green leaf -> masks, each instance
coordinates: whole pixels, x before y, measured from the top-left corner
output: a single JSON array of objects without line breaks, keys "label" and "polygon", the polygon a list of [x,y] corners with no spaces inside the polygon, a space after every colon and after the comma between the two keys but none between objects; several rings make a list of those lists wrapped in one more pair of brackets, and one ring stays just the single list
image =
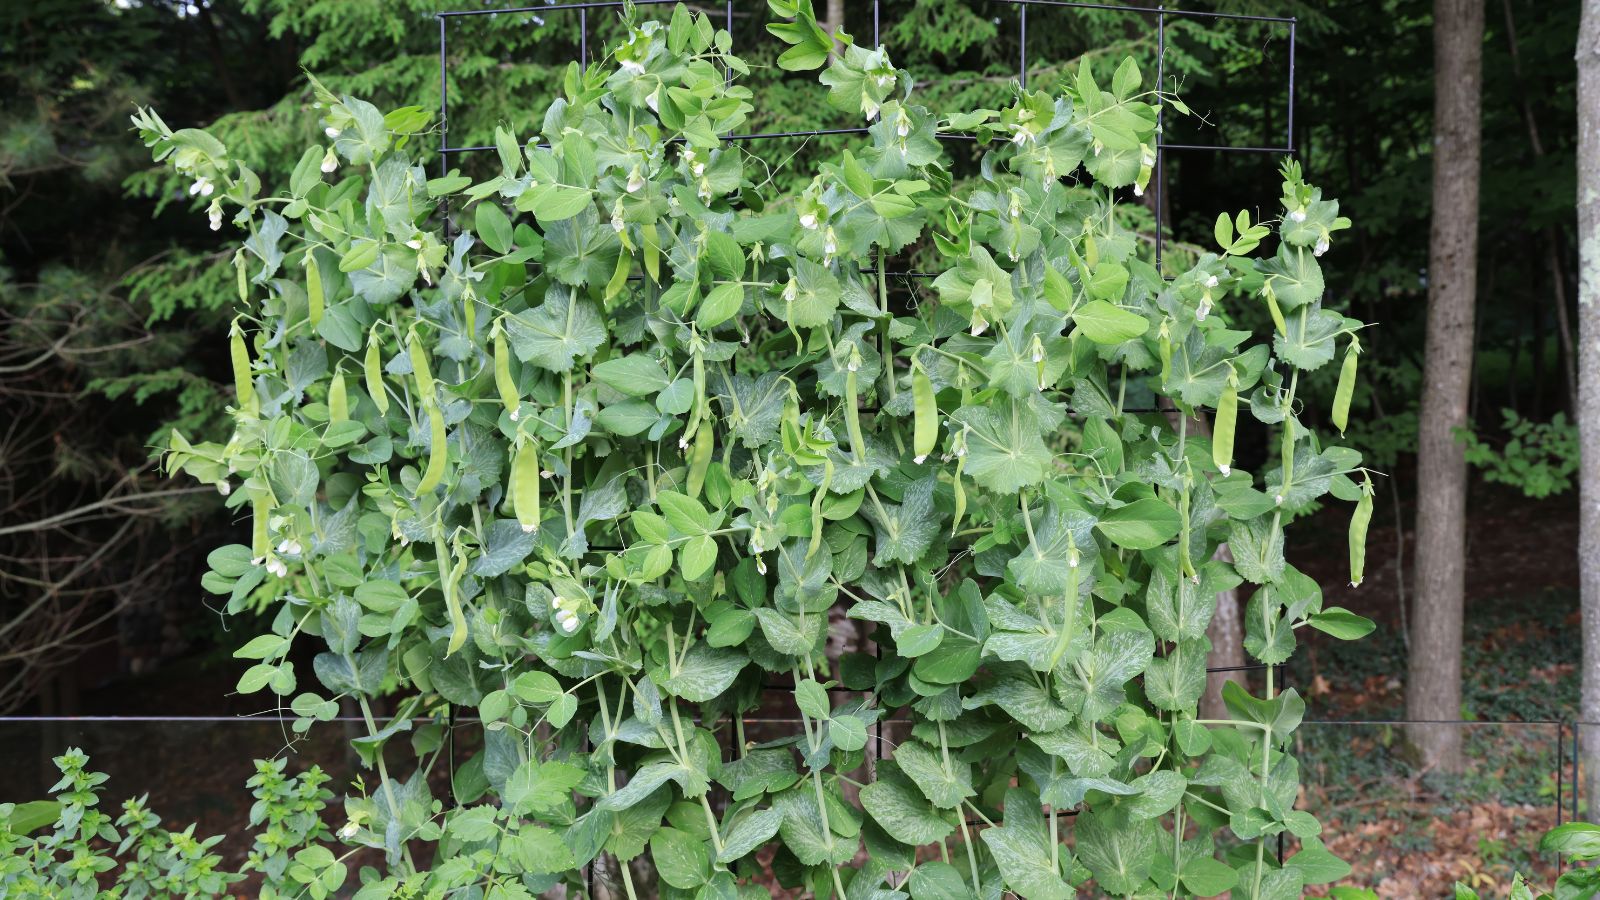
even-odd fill
[{"label": "green leaf", "polygon": [[1302,883],[1308,885],[1330,883],[1348,877],[1352,870],[1349,864],[1322,847],[1306,847],[1285,861],[1285,867],[1297,870],[1301,875]]},{"label": "green leaf", "polygon": [[704,642],[696,642],[690,649],[674,675],[656,680],[662,689],[674,696],[693,702],[705,702],[716,698],[724,692],[748,662],[744,654],[731,649],[715,648]]},{"label": "green leaf", "polygon": [[717,286],[702,300],[696,312],[695,322],[701,329],[712,329],[736,315],[744,303],[744,290],[742,285],[737,283],[725,283]]},{"label": "green leaf", "polygon": [[1037,797],[1032,797],[1020,789],[1013,788],[1006,793],[1004,822],[1000,827],[986,829],[979,835],[996,861],[1005,884],[1020,896],[1036,900],[1069,900],[1076,894],[1065,882],[1052,862],[1051,848]]},{"label": "green leaf", "polygon": [[475,212],[475,231],[488,247],[496,253],[504,255],[514,247],[511,222],[502,209],[495,202],[479,202]]},{"label": "green leaf", "polygon": [[739,818],[732,827],[724,830],[722,837],[723,846],[716,861],[723,864],[731,863],[747,855],[773,838],[777,833],[784,817],[781,810],[769,808]]},{"label": "green leaf", "polygon": [[643,353],[636,353],[611,359],[593,366],[592,376],[598,381],[625,395],[632,397],[643,397],[666,389],[670,381],[662,365],[654,358]]},{"label": "green leaf", "polygon": [[606,339],[606,330],[596,306],[587,300],[575,299],[571,290],[552,288],[543,304],[527,312],[506,317],[506,331],[513,349],[519,359],[556,372],[570,371],[576,359],[594,351]]},{"label": "green leaf", "polygon": [[967,453],[965,470],[979,485],[1002,494],[1014,494],[1023,488],[1037,484],[1045,478],[1053,455],[1043,442],[1038,419],[1029,408],[1007,398],[990,405],[960,408],[951,416],[955,421],[970,428],[966,440]]},{"label": "green leaf", "polygon": [[828,719],[828,732],[834,746],[845,752],[853,752],[861,750],[866,746],[867,740],[866,724],[859,718],[853,715],[840,715]]},{"label": "green leaf", "polygon": [[1094,875],[1097,882],[1104,890],[1117,895],[1131,894],[1144,885],[1148,878],[1152,862],[1156,855],[1158,839],[1164,833],[1155,818],[1122,825],[1112,816],[1098,810],[1078,815],[1074,828],[1078,858]]},{"label": "green leaf", "polygon": [[541,764],[536,760],[530,760],[521,764],[507,780],[502,793],[502,801],[518,816],[551,811],[565,801],[571,791],[583,780],[584,770],[563,762],[554,761]]},{"label": "green leaf", "polygon": [[877,780],[866,785],[860,791],[861,803],[868,814],[891,836],[911,846],[943,841],[956,827],[939,813],[925,797],[903,777],[880,770]]},{"label": "green leaf", "polygon": [[954,809],[964,800],[975,795],[971,777],[971,766],[952,757],[946,762],[939,752],[925,744],[913,740],[904,743],[894,751],[893,757],[905,774],[934,806],[944,809]]},{"label": "green leaf", "polygon": [[701,534],[691,538],[684,543],[680,551],[680,573],[686,581],[698,581],[710,572],[716,561],[717,549],[714,539],[708,535]]},{"label": "green leaf", "polygon": [[1309,624],[1315,628],[1342,640],[1355,640],[1365,637],[1376,629],[1375,622],[1341,607],[1331,607],[1308,617]]},{"label": "green leaf", "polygon": [[1165,502],[1155,498],[1144,498],[1121,507],[1107,510],[1095,525],[1105,536],[1121,547],[1136,550],[1145,550],[1157,547],[1176,536],[1182,528],[1182,520],[1177,510]]},{"label": "green leaf", "polygon": [[668,826],[657,831],[649,842],[652,857],[661,879],[671,886],[686,890],[694,889],[706,883],[710,875],[710,848],[708,844],[692,834]]}]

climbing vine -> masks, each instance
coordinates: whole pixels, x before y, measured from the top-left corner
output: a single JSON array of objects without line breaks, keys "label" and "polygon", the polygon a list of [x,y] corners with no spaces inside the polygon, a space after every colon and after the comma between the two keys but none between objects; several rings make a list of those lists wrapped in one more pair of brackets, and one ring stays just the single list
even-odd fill
[{"label": "climbing vine", "polygon": [[[271,190],[205,131],[170,129],[149,109],[134,120],[154,154],[191,179],[215,227],[238,226],[234,434],[225,445],[172,438],[168,466],[217,487],[252,524],[252,544],[217,548],[204,583],[234,611],[264,610],[272,627],[238,652],[254,661],[237,690],[271,694],[302,731],[353,703],[367,724],[355,747],[375,775],[346,796],[337,867],[360,847],[382,850],[388,866],[363,870],[361,897],[473,889],[504,898],[585,885],[586,866],[614,873],[629,897],[764,897],[773,882],[836,897],[1070,897],[1089,880],[1111,896],[1293,897],[1348,870],[1321,845],[1287,748],[1304,703],[1272,680],[1304,626],[1355,639],[1372,623],[1324,603],[1317,584],[1284,560],[1287,525],[1329,496],[1355,502],[1351,580],[1359,581],[1370,484],[1354,451],[1323,442],[1307,412],[1324,399],[1344,427],[1360,323],[1324,306],[1319,259],[1348,220],[1287,162],[1280,218],[1220,215],[1213,247],[1163,271],[1117,209],[1139,202],[1154,169],[1158,108],[1188,112],[1126,60],[1103,85],[1087,61],[1051,91],[1017,89],[1004,110],[926,110],[887,53],[821,30],[808,0],[772,0],[784,69],[820,69],[829,104],[864,117],[870,132],[791,197],[773,194],[769,170],[730,135],[752,110],[727,33],[679,6],[668,23],[636,19],[602,63],[569,69],[536,137],[497,134],[498,174],[428,176],[410,157],[431,119],[316,88],[329,145],[309,147],[283,189]],[[1216,592],[1249,582],[1246,650],[1267,667],[1261,696],[1229,684],[1226,720],[1197,719]],[[1271,430],[1275,449],[1254,473],[1234,461],[1234,432],[1247,417]],[[827,654],[830,613],[839,610],[868,629],[871,651]],[[1343,344],[1349,359],[1336,397],[1306,397],[1299,374],[1331,363]],[[774,740],[750,740],[744,719],[793,703],[795,728]],[[451,766],[446,728],[476,714],[482,744]],[[938,261],[932,282],[910,283],[889,273],[910,254]],[[1248,306],[1270,311],[1270,336],[1240,329]],[[660,884],[646,889],[627,862],[645,854]],[[319,648],[309,672],[290,653],[308,642]]]}]

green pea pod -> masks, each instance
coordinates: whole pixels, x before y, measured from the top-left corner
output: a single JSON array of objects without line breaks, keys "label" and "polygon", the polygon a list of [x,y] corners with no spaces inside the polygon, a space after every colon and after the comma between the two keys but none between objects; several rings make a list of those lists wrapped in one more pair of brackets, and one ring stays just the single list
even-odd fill
[{"label": "green pea pod", "polygon": [[254,389],[251,368],[251,362],[243,331],[236,320],[230,330],[230,353],[238,410],[252,416],[256,415],[259,409],[257,396]]},{"label": "green pea pod", "polygon": [[511,484],[511,494],[514,513],[524,532],[529,533],[537,532],[541,519],[540,500],[541,483],[539,458],[540,454],[537,444],[529,443],[518,448],[512,465]]},{"label": "green pea pod", "polygon": [[714,430],[708,422],[698,429],[694,443],[685,488],[687,495],[693,498],[699,496],[712,458],[715,444]]},{"label": "green pea pod", "polygon": [[325,302],[324,291],[316,256],[314,250],[307,249],[306,254],[306,273],[307,285],[308,317],[312,328],[316,328],[320,323],[323,317],[325,309]]},{"label": "green pea pod", "polygon": [[511,358],[504,332],[498,321],[493,326],[492,335],[495,383],[503,405],[515,422],[521,404],[520,393],[511,373]]},{"label": "green pea pod", "polygon": [[1191,555],[1191,478],[1185,477],[1180,500],[1181,530],[1179,541],[1180,564],[1183,575],[1191,579],[1198,579]]},{"label": "green pea pod", "polygon": [[1359,343],[1353,336],[1343,362],[1336,390],[1331,413],[1332,422],[1342,435],[1347,429],[1349,412],[1355,386],[1360,348]]},{"label": "green pea pod", "polygon": [[914,406],[914,461],[920,465],[936,447],[938,435],[938,414],[935,393],[930,379],[920,366],[913,366],[912,383]]},{"label": "green pea pod", "polygon": [[445,468],[447,455],[447,436],[442,411],[429,399],[423,403],[430,421],[430,444],[428,461],[420,482],[417,487],[417,495],[421,496],[430,493],[438,487],[442,480]]},{"label": "green pea pod", "polygon": [[1352,517],[1349,528],[1350,585],[1358,588],[1364,579],[1364,571],[1367,533],[1373,509],[1373,488],[1369,475],[1362,486],[1362,493]]},{"label": "green pea pod", "polygon": [[692,356],[692,374],[695,397],[691,408],[689,422],[680,441],[680,446],[686,448],[696,435],[702,418],[705,413],[706,397],[706,388],[704,362],[701,352],[697,347]]},{"label": "green pea pod", "polygon": [[329,423],[334,424],[344,422],[349,418],[347,389],[342,369],[335,371],[328,394]]},{"label": "green pea pod", "polygon": [[641,226],[641,233],[643,249],[643,263],[645,271],[652,282],[659,283],[660,279],[659,275],[660,239],[656,223],[651,222]]},{"label": "green pea pod", "polygon": [[1238,402],[1237,390],[1230,380],[1219,398],[1215,419],[1212,440],[1213,461],[1224,477],[1230,473],[1234,450]]},{"label": "green pea pod", "polygon": [[1295,446],[1295,429],[1293,416],[1286,416],[1284,420],[1284,428],[1281,446],[1281,478],[1280,493],[1276,500],[1280,504],[1286,500],[1292,485],[1294,464]]},{"label": "green pea pod", "polygon": [[252,497],[252,535],[251,556],[253,560],[264,560],[270,551],[269,518],[272,506],[263,492]]},{"label": "green pea pod", "polygon": [[806,556],[808,561],[821,547],[824,521],[823,508],[834,472],[834,467],[831,457],[825,456],[823,478],[812,501],[811,518],[812,532]]},{"label": "green pea pod", "polygon": [[241,303],[247,303],[249,298],[248,279],[246,268],[246,260],[241,250],[234,254],[233,261],[236,271],[236,282],[238,294]]},{"label": "green pea pod", "polygon": [[865,444],[860,427],[857,370],[861,363],[860,350],[852,345],[850,359],[846,367],[845,390],[843,401],[845,418],[853,456],[857,464],[864,464],[867,458]]},{"label": "green pea pod", "polygon": [[953,477],[954,505],[954,513],[952,521],[951,532],[952,537],[956,534],[963,518],[967,504],[967,498],[962,479],[965,457],[960,457],[957,462]]},{"label": "green pea pod", "polygon": [[1270,314],[1279,334],[1287,337],[1288,333],[1286,323],[1280,308],[1276,301],[1275,294],[1269,285],[1263,290]]},{"label": "green pea pod", "polygon": [[378,409],[380,415],[386,415],[389,407],[389,398],[383,378],[381,351],[375,327],[369,334],[363,365],[365,386]]},{"label": "green pea pod", "polygon": [[408,337],[408,351],[420,397],[425,404],[434,402],[435,394],[435,383],[432,375],[427,353],[414,329]]},{"label": "green pea pod", "polygon": [[465,335],[471,344],[476,345],[476,318],[477,314],[475,296],[470,286],[464,292],[463,298],[464,304],[464,315]]},{"label": "green pea pod", "polygon": [[466,567],[466,556],[463,548],[458,545],[454,564],[441,536],[436,536],[434,541],[441,587],[451,627],[451,633],[447,646],[446,658],[452,655],[465,644],[469,629],[461,606],[457,587]]}]

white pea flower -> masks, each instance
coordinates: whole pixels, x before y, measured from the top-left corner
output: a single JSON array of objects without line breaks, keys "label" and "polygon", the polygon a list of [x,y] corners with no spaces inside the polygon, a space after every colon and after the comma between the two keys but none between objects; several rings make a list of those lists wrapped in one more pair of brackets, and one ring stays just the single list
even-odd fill
[{"label": "white pea flower", "polygon": [[564,632],[570,635],[578,630],[580,624],[576,617],[572,617],[567,619],[561,623],[561,627]]},{"label": "white pea flower", "polygon": [[797,281],[792,275],[782,293],[782,299],[787,304],[793,303],[797,298]]},{"label": "white pea flower", "polygon": [[1304,222],[1306,218],[1306,212],[1302,209],[1295,209],[1289,213],[1290,220],[1296,223]]},{"label": "white pea flower", "polygon": [[630,59],[619,60],[620,68],[624,71],[634,75],[641,75],[645,70],[644,65],[638,61]]},{"label": "white pea flower", "polygon": [[691,167],[692,174],[696,177],[701,177],[704,175],[706,168],[706,163],[696,161]]},{"label": "white pea flower", "polygon": [[659,95],[660,91],[659,88],[646,96],[646,106],[653,112],[659,112]]},{"label": "white pea flower", "polygon": [[1203,283],[1206,288],[1213,288],[1218,286],[1219,282],[1218,276],[1214,275],[1209,275]]},{"label": "white pea flower", "polygon": [[616,233],[620,234],[625,230],[626,226],[623,214],[623,207],[620,197],[615,204],[612,213],[610,221],[611,226]]},{"label": "white pea flower", "polygon": [[866,98],[863,102],[863,110],[867,121],[871,121],[877,117],[880,107],[877,103]]},{"label": "white pea flower", "polygon": [[423,246],[422,240],[418,239],[407,240],[405,245],[409,248],[415,250],[420,251]]},{"label": "white pea flower", "polygon": [[1033,347],[1031,356],[1032,362],[1036,364],[1042,362],[1044,358],[1044,352],[1041,344],[1036,340]]},{"label": "white pea flower", "polygon": [[807,212],[799,215],[799,221],[803,228],[814,231],[817,227],[817,218],[813,213]]},{"label": "white pea flower", "polygon": [[354,838],[359,831],[359,827],[357,823],[353,821],[348,821],[338,830],[338,836],[344,840],[349,840]]},{"label": "white pea flower", "polygon": [[710,184],[708,179],[701,178],[697,194],[702,203],[709,203],[713,195]]},{"label": "white pea flower", "polygon": [[338,167],[338,158],[331,146],[326,152],[321,163],[320,168],[323,173],[333,173]]},{"label": "white pea flower", "polygon": [[188,193],[192,196],[197,195],[208,197],[213,193],[214,187],[210,179],[204,176],[199,176],[191,186]]},{"label": "white pea flower", "polygon": [[1275,496],[1275,504],[1281,506],[1284,501],[1284,497],[1281,493],[1276,495]]},{"label": "white pea flower", "polygon": [[1231,474],[1231,467],[1227,465],[1219,465],[1219,471],[1222,476],[1226,478]]},{"label": "white pea flower", "polygon": [[279,578],[287,577],[287,567],[281,560],[275,557],[269,557],[266,561],[266,567],[268,572]]},{"label": "white pea flower", "polygon": [[1322,255],[1328,250],[1330,245],[1327,237],[1322,237],[1317,243],[1314,248],[1314,255],[1318,257]]},{"label": "white pea flower", "polygon": [[1136,182],[1133,186],[1133,191],[1136,197],[1142,197],[1144,194],[1144,188],[1142,184]]},{"label": "white pea flower", "polygon": [[1011,139],[1013,143],[1019,146],[1025,145],[1031,139],[1031,133],[1025,129],[1018,129],[1013,135]]},{"label": "white pea flower", "polygon": [[829,228],[826,233],[823,247],[825,256],[830,257],[836,253],[838,248],[836,235],[833,229]]},{"label": "white pea flower", "polygon": [[287,538],[278,544],[278,552],[285,555],[296,556],[300,555],[302,551],[302,546],[298,540],[293,538]]},{"label": "white pea flower", "polygon": [[910,134],[910,122],[908,117],[902,112],[897,119],[896,130],[897,137],[904,138]]},{"label": "white pea flower", "polygon": [[227,496],[231,493],[231,484],[225,480],[216,484],[220,495]]},{"label": "white pea flower", "polygon": [[846,366],[848,372],[854,373],[858,371],[860,367],[860,360],[858,354],[853,353]]},{"label": "white pea flower", "polygon": [[340,129],[331,126],[327,126],[324,131],[326,136],[331,139],[337,139],[341,133]]},{"label": "white pea flower", "polygon": [[637,193],[645,185],[645,180],[639,168],[635,166],[630,173],[627,183],[627,189],[628,193]]},{"label": "white pea flower", "polygon": [[757,556],[756,558],[756,562],[758,573],[762,575],[766,575],[768,571],[764,558]]},{"label": "white pea flower", "polygon": [[1196,321],[1204,321],[1207,317],[1212,309],[1212,302],[1209,295],[1202,299],[1196,311]]},{"label": "white pea flower", "polygon": [[557,595],[552,597],[550,603],[552,611],[557,611],[561,610],[565,602],[561,596]]},{"label": "white pea flower", "polygon": [[1075,568],[1079,567],[1081,560],[1080,553],[1076,547],[1069,548],[1068,562],[1070,568]]},{"label": "white pea flower", "polygon": [[511,421],[516,422],[520,420],[520,409],[515,409],[510,412],[509,417]]},{"label": "white pea flower", "polygon": [[223,211],[219,202],[213,201],[208,209],[209,228],[213,231],[219,231],[222,225],[223,217]]}]

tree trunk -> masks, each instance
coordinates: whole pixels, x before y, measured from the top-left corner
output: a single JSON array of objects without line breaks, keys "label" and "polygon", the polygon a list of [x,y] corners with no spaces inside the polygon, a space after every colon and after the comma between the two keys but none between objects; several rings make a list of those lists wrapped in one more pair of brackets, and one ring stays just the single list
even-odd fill
[{"label": "tree trunk", "polygon": [[[1245,672],[1240,668],[1247,663],[1243,647],[1244,632],[1237,588],[1217,593],[1215,611],[1207,629],[1207,636],[1212,646],[1207,658],[1208,669],[1228,669],[1232,671],[1208,671],[1206,687],[1199,704],[1200,717],[1206,719],[1230,719],[1222,699],[1222,691],[1225,683],[1231,681],[1246,685]],[[1213,557],[1231,563],[1233,559],[1228,544],[1222,543]]]},{"label": "tree trunk", "polygon": [[826,20],[821,23],[824,29],[831,35],[837,32],[846,30],[845,5],[844,0],[828,0],[826,7]]},{"label": "tree trunk", "polygon": [[[1461,666],[1464,587],[1466,463],[1454,431],[1466,426],[1471,379],[1476,286],[1481,140],[1481,97],[1484,0],[1436,0],[1434,10],[1435,87],[1432,206],[1426,348],[1418,446],[1417,586],[1407,690],[1407,717],[1422,720],[1457,720],[1461,711]],[[1453,725],[1415,725],[1407,735],[1425,765],[1458,772],[1463,766],[1461,728]]]},{"label": "tree trunk", "polygon": [[[1578,232],[1580,263],[1577,348],[1579,388],[1578,422],[1581,453],[1579,476],[1580,508],[1579,558],[1583,640],[1581,720],[1600,723],[1600,0],[1584,0],[1576,57],[1578,73]],[[1583,729],[1584,788],[1591,812],[1600,800],[1600,725]]]}]

